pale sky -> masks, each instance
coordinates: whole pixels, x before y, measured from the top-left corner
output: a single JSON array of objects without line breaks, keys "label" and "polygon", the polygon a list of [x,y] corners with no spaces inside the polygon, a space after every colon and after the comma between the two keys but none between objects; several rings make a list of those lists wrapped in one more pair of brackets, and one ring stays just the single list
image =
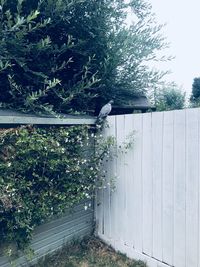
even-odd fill
[{"label": "pale sky", "polygon": [[173,61],[165,63],[159,63],[158,67],[161,69],[170,69],[173,73],[168,76],[167,81],[175,81],[178,85],[182,85],[185,92],[186,90],[188,95],[190,94],[193,80],[196,77],[200,77],[200,0],[148,0],[152,3],[153,10],[156,14],[156,17],[159,23],[167,23],[163,31],[165,36],[167,37],[167,41],[170,42],[170,47],[167,52],[176,57]]}]

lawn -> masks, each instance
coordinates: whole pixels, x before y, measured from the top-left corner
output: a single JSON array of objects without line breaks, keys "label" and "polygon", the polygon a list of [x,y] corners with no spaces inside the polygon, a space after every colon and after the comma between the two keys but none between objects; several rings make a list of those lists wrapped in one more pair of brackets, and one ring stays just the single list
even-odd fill
[{"label": "lawn", "polygon": [[143,262],[139,261],[134,261],[129,259],[124,255],[116,252],[111,248],[106,245],[98,239],[94,238],[90,238],[92,239],[85,240],[78,243],[71,244],[70,246],[66,246],[61,250],[53,254],[48,256],[35,265],[34,267],[73,267],[148,267]]}]

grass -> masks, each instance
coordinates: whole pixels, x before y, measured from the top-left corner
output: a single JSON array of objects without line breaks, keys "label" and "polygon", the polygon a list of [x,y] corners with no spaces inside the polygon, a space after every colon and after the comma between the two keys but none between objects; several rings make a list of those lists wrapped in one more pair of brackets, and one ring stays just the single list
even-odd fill
[{"label": "grass", "polygon": [[124,255],[116,252],[111,248],[103,243],[103,242],[96,238],[93,238],[86,240],[66,246],[61,250],[55,253],[48,256],[33,266],[36,267],[78,267],[148,267],[143,262],[139,261],[134,261],[129,259]]}]

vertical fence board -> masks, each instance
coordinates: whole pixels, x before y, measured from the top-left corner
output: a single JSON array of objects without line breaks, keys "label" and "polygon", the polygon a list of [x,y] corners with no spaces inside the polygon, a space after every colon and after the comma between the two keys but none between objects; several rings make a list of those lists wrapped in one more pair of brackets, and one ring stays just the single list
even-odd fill
[{"label": "vertical fence board", "polygon": [[186,170],[186,126],[185,122],[186,120],[185,111],[174,111],[174,206],[174,261],[174,265],[178,267],[185,267],[186,261],[186,229]]},{"label": "vertical fence board", "polygon": [[198,241],[197,237],[198,229],[198,190],[199,168],[198,164],[199,153],[198,149],[199,145],[198,126],[198,109],[191,109],[186,111],[186,166],[186,225],[186,266],[198,267]]},{"label": "vertical fence board", "polygon": [[152,213],[153,188],[152,173],[152,122],[151,113],[146,113],[148,114],[143,115],[143,137],[142,168],[143,190],[143,253],[144,253],[150,256],[152,255],[152,234],[153,236],[152,229],[153,229],[152,218],[153,214]]},{"label": "vertical fence board", "polygon": [[117,173],[116,184],[117,204],[117,208],[118,206],[117,213],[117,229],[118,235],[117,240],[120,240],[120,242],[124,242],[124,236],[125,220],[124,222],[126,210],[125,212],[125,210],[126,196],[124,178],[124,158],[120,150],[123,145],[124,139],[124,138],[125,116],[121,115],[117,116],[116,123],[116,130],[117,128],[116,134],[118,150],[117,157]]},{"label": "vertical fence board", "polygon": [[[104,225],[103,226],[104,234],[110,238],[111,238],[111,230],[112,226],[111,217],[111,193],[112,187],[111,189],[112,171],[112,163],[113,165],[112,159],[110,159],[109,155],[107,156],[105,160],[103,172],[103,177],[105,174],[105,179],[103,185],[103,190],[102,188],[103,194],[103,204],[102,202],[103,208],[103,214],[104,222],[103,220]],[[113,117],[109,117],[108,120],[108,124],[109,126],[104,129],[104,133],[103,133],[105,138],[109,138],[109,137],[114,135],[115,133],[115,118]]]},{"label": "vertical fence board", "polygon": [[[107,209],[109,205],[109,217],[110,215],[109,222],[109,226],[108,224],[109,230],[109,234],[108,238],[110,239],[114,237],[112,236],[115,236],[116,230],[116,214],[117,210],[116,201],[116,195],[114,192],[114,181],[116,170],[116,159],[117,158],[113,157],[108,161],[107,167],[108,165],[108,171],[107,176],[108,176],[107,180],[109,184],[108,183],[109,191],[109,201],[108,199],[104,199],[104,208]],[[115,138],[116,125],[115,121],[116,121],[114,116],[110,116],[108,119],[109,128],[108,129],[108,136],[111,136]]]},{"label": "vertical fence board", "polygon": [[152,164],[153,172],[153,256],[158,259],[162,258],[162,185],[163,187],[162,180],[162,163],[163,157],[162,159],[163,145],[163,113],[159,112],[160,113],[153,113],[152,116],[152,154],[153,160]]},{"label": "vertical fence board", "polygon": [[132,199],[133,213],[134,217],[133,224],[131,232],[132,237],[133,236],[135,250],[142,251],[142,243],[143,235],[142,231],[143,219],[142,209],[143,205],[142,192],[143,185],[142,184],[142,146],[143,148],[142,139],[143,126],[142,115],[138,114],[133,116],[134,141],[133,156],[133,169],[134,185],[132,195]]},{"label": "vertical fence board", "polygon": [[[133,148],[134,150],[133,143],[131,148],[125,148],[124,155],[124,160],[125,158],[124,165],[125,187],[126,195],[125,212],[126,210],[125,219],[125,225],[124,229],[125,233],[125,243],[130,246],[134,247],[134,237],[131,231],[133,228],[133,223],[135,219],[135,214],[133,208],[134,198],[133,200],[134,194],[133,195],[134,183],[134,178],[133,173],[134,175],[133,156]],[[134,129],[133,120],[133,116],[131,115],[126,115],[125,118],[125,146],[129,144],[128,143],[132,141],[131,135],[133,135],[133,127]]]},{"label": "vertical fence board", "polygon": [[162,168],[163,184],[163,188],[162,192],[163,196],[163,211],[162,209],[163,217],[163,227],[162,232],[163,230],[162,236],[163,234],[162,243],[162,261],[170,265],[173,265],[173,254],[174,232],[174,127],[173,129],[174,123],[173,112],[164,112],[163,125],[163,164]]},{"label": "vertical fence board", "polygon": [[104,201],[103,196],[103,190],[99,189],[97,189],[96,193],[95,210],[96,222],[97,226],[98,234],[102,235],[104,232],[103,228],[104,224],[103,222],[104,220],[103,205]]},{"label": "vertical fence board", "polygon": [[198,109],[198,127],[199,125],[198,130],[198,141],[199,143],[197,148],[199,152],[198,157],[198,167],[199,165],[198,174],[198,236],[196,237],[198,240],[198,265],[196,266],[200,267],[200,109]]}]

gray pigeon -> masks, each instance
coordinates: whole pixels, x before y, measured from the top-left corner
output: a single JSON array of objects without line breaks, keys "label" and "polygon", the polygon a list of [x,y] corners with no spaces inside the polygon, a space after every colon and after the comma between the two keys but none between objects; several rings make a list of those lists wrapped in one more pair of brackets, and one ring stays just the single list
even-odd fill
[{"label": "gray pigeon", "polygon": [[110,112],[111,112],[112,106],[111,104],[115,101],[111,100],[107,103],[107,104],[102,107],[97,118],[98,121],[107,117]]}]

